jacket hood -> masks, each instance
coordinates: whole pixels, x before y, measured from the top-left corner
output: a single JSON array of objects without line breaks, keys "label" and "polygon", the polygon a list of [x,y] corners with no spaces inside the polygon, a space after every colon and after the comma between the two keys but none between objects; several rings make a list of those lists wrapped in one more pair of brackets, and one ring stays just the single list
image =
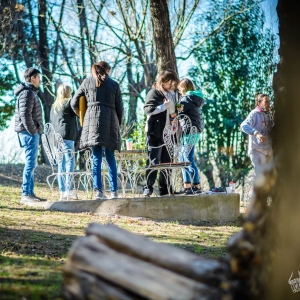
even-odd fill
[{"label": "jacket hood", "polygon": [[39,89],[35,87],[32,83],[26,82],[27,83],[23,82],[17,86],[14,91],[14,93],[17,97],[22,91],[27,90],[31,90],[37,92],[38,90]]},{"label": "jacket hood", "polygon": [[187,97],[198,107],[202,107],[203,103],[203,98],[198,96],[194,94],[188,95],[186,93],[185,97]]},{"label": "jacket hood", "polygon": [[203,98],[203,94],[201,90],[197,90],[193,91],[187,91],[186,95],[194,95],[198,97]]}]

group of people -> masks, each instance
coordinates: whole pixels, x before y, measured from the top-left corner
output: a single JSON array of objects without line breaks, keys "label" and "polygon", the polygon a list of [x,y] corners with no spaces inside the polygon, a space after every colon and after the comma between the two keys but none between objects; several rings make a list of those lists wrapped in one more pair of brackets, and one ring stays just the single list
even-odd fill
[{"label": "group of people", "polygon": [[[203,96],[201,90],[196,90],[192,81],[186,78],[179,80],[177,73],[172,70],[164,70],[158,76],[157,81],[153,84],[152,89],[148,92],[144,106],[144,111],[147,117],[146,122],[146,143],[149,149],[149,160],[147,164],[151,162],[157,163],[167,163],[171,161],[168,151],[164,145],[163,134],[164,128],[171,123],[176,116],[180,114],[185,114],[190,118],[192,125],[196,127],[199,135],[203,130],[204,126],[201,109],[204,104]],[[183,194],[193,194],[200,193],[200,180],[199,171],[194,160],[194,146],[188,155],[190,166],[183,170],[184,187]],[[157,172],[147,168],[146,175],[147,182],[143,192],[143,196],[150,196],[153,192],[153,186],[157,176]],[[160,172],[159,177],[159,192],[161,196],[168,194],[168,176],[165,170]]]},{"label": "group of people", "polygon": [[[110,199],[118,198],[118,184],[117,169],[114,150],[121,151],[121,137],[120,128],[124,114],[122,99],[119,84],[110,77],[111,67],[107,62],[102,61],[92,66],[92,75],[84,80],[72,98],[72,90],[70,86],[62,84],[58,87],[56,99],[52,106],[50,114],[50,122],[54,128],[63,138],[64,156],[58,167],[60,173],[73,172],[75,165],[74,157],[69,153],[74,152],[75,143],[79,135],[78,127],[79,105],[81,96],[85,97],[87,109],[84,116],[83,125],[80,136],[80,149],[91,148],[93,161],[93,182],[97,200],[106,198],[103,188],[101,172],[102,156],[104,151],[108,165],[110,188]],[[196,89],[192,81],[187,78],[179,79],[177,73],[172,70],[165,70],[160,73],[152,88],[147,94],[144,106],[144,111],[147,117],[146,122],[146,141],[149,151],[149,159],[147,164],[153,163],[157,164],[170,162],[170,157],[163,141],[163,132],[165,127],[171,124],[177,115],[183,114],[189,117],[193,126],[197,128],[197,138],[203,130],[204,124],[201,109],[204,104],[202,91]],[[15,130],[18,135],[20,145],[25,151],[25,163],[23,174],[21,202],[37,202],[45,200],[34,195],[34,170],[36,166],[40,136],[43,132],[43,114],[41,102],[38,96],[39,85],[41,81],[39,69],[29,68],[24,73],[25,82],[19,84],[15,90],[15,94],[17,98],[15,116]],[[256,99],[256,107],[241,125],[242,130],[249,135],[249,154],[256,173],[262,172],[263,166],[272,159],[272,150],[270,134],[273,123],[269,115],[270,103],[268,95],[260,94]],[[201,193],[199,171],[194,160],[195,151],[194,146],[188,154],[189,166],[183,170],[184,194],[194,194]],[[60,192],[60,199],[78,199],[75,191],[70,180],[58,175],[58,181]],[[146,174],[146,184],[143,191],[143,196],[151,196],[158,171],[147,169]],[[160,195],[168,194],[167,170],[162,170],[159,176],[159,189]]]},{"label": "group of people", "polygon": [[[123,104],[119,84],[110,78],[111,66],[106,62],[102,61],[92,66],[92,75],[83,81],[72,99],[71,95],[72,89],[68,85],[62,84],[58,87],[56,99],[52,106],[50,113],[50,122],[53,126],[55,131],[63,137],[64,156],[58,167],[60,173],[73,172],[75,164],[74,157],[71,153],[74,151],[74,145],[79,135],[77,118],[79,114],[79,100],[81,96],[85,97],[87,107],[80,136],[80,149],[91,147],[93,156],[93,181],[96,199],[105,199],[106,197],[102,188],[101,168],[103,148],[105,152],[108,167],[111,193],[110,198],[118,198],[117,168],[114,154],[115,150],[121,151],[121,139],[120,128],[123,118]],[[40,71],[34,68],[28,68],[24,74],[25,82],[18,85],[15,91],[16,98],[15,129],[18,135],[20,145],[25,151],[25,163],[23,174],[21,203],[45,201],[34,194],[34,172],[37,162],[38,149],[43,128],[42,105],[37,93],[40,83]],[[58,176],[58,181],[60,192],[60,199],[76,199],[77,196],[69,177]]]}]

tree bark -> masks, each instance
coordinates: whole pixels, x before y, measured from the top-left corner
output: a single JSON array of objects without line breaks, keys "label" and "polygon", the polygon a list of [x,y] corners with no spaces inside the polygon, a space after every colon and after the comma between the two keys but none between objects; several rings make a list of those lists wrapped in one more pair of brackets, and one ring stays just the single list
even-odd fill
[{"label": "tree bark", "polygon": [[168,6],[166,0],[150,0],[150,10],[152,19],[153,33],[154,40],[156,49],[156,63],[158,71],[159,72],[167,69],[171,69],[177,72],[176,60],[175,55],[174,46],[172,38],[169,16]]},{"label": "tree bark", "polygon": [[273,230],[273,238],[276,238],[276,249],[272,244],[268,249],[274,253],[273,268],[271,275],[266,274],[269,299],[299,299],[300,293],[300,280],[298,283],[298,291],[293,293],[289,280],[299,279],[300,263],[300,239],[298,239],[300,223],[300,187],[299,183],[300,163],[298,152],[300,148],[299,119],[300,101],[300,91],[299,87],[300,77],[300,61],[299,57],[300,49],[300,37],[298,33],[300,29],[300,21],[299,17],[300,5],[300,1],[284,0],[279,0],[277,8],[279,23],[280,49],[279,48],[280,61],[276,75],[274,77],[273,86],[275,93],[275,133],[274,146],[275,146],[278,176],[275,193],[276,196],[274,206],[274,210],[270,226]]},{"label": "tree bark", "polygon": [[50,112],[52,104],[54,100],[52,89],[52,74],[50,70],[49,63],[49,54],[48,50],[49,48],[48,44],[47,31],[46,17],[47,11],[47,0],[39,0],[38,3],[39,14],[38,18],[39,30],[39,56],[41,64],[42,71],[43,77],[42,76],[43,85],[43,89],[44,89],[43,93],[39,93],[41,97],[44,109],[45,121],[48,122],[50,118]]}]

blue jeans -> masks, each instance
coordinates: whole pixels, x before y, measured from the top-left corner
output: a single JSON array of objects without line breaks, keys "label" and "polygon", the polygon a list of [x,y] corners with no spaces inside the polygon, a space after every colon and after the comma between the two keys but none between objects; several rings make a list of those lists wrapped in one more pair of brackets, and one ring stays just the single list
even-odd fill
[{"label": "blue jeans", "polygon": [[[70,140],[64,140],[63,150],[65,151],[62,160],[58,165],[58,173],[73,172],[74,170],[75,164],[74,149],[74,141]],[[72,175],[60,175],[58,176],[58,180],[59,188],[60,192],[64,192],[67,190],[71,190],[73,189],[72,184]]]},{"label": "blue jeans", "polygon": [[[102,190],[103,187],[102,182],[101,172],[102,156],[102,146],[97,145],[92,147],[93,159],[93,169],[94,189],[97,190]],[[112,150],[105,148],[104,147],[105,151],[106,160],[108,164],[109,178],[110,189],[112,192],[118,190],[118,185],[117,168],[114,154],[114,150]]]},{"label": "blue jeans", "polygon": [[186,168],[189,171],[187,172],[184,168],[182,171],[184,182],[185,183],[191,183],[191,179],[193,180],[193,184],[195,185],[200,184],[200,181],[199,172],[194,160],[194,151],[195,147],[192,147],[191,151],[189,153],[187,158],[189,162],[191,162],[190,166]]},{"label": "blue jeans", "polygon": [[22,191],[22,195],[33,195],[34,193],[34,170],[37,165],[37,159],[39,143],[40,139],[40,135],[37,133],[34,135],[32,135],[26,131],[27,132],[22,132],[18,133],[20,147],[25,149],[25,160],[26,160],[23,172]]}]

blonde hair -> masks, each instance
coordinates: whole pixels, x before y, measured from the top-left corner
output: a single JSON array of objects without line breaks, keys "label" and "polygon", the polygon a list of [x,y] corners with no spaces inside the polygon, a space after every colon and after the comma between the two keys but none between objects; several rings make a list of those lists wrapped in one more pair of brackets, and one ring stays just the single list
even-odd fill
[{"label": "blonde hair", "polygon": [[55,101],[52,106],[53,109],[55,114],[57,114],[57,112],[65,107],[70,99],[72,90],[70,86],[64,84],[60,84],[57,90],[57,97]]},{"label": "blonde hair", "polygon": [[194,91],[195,89],[193,82],[189,79],[187,78],[185,78],[181,80],[180,81],[178,85],[178,88],[182,88],[181,89],[183,92],[183,94],[186,94],[187,91]]},{"label": "blonde hair", "polygon": [[269,97],[269,95],[267,94],[257,94],[255,98],[255,105],[258,106],[259,106],[260,102],[262,102],[263,99],[267,97]]}]

